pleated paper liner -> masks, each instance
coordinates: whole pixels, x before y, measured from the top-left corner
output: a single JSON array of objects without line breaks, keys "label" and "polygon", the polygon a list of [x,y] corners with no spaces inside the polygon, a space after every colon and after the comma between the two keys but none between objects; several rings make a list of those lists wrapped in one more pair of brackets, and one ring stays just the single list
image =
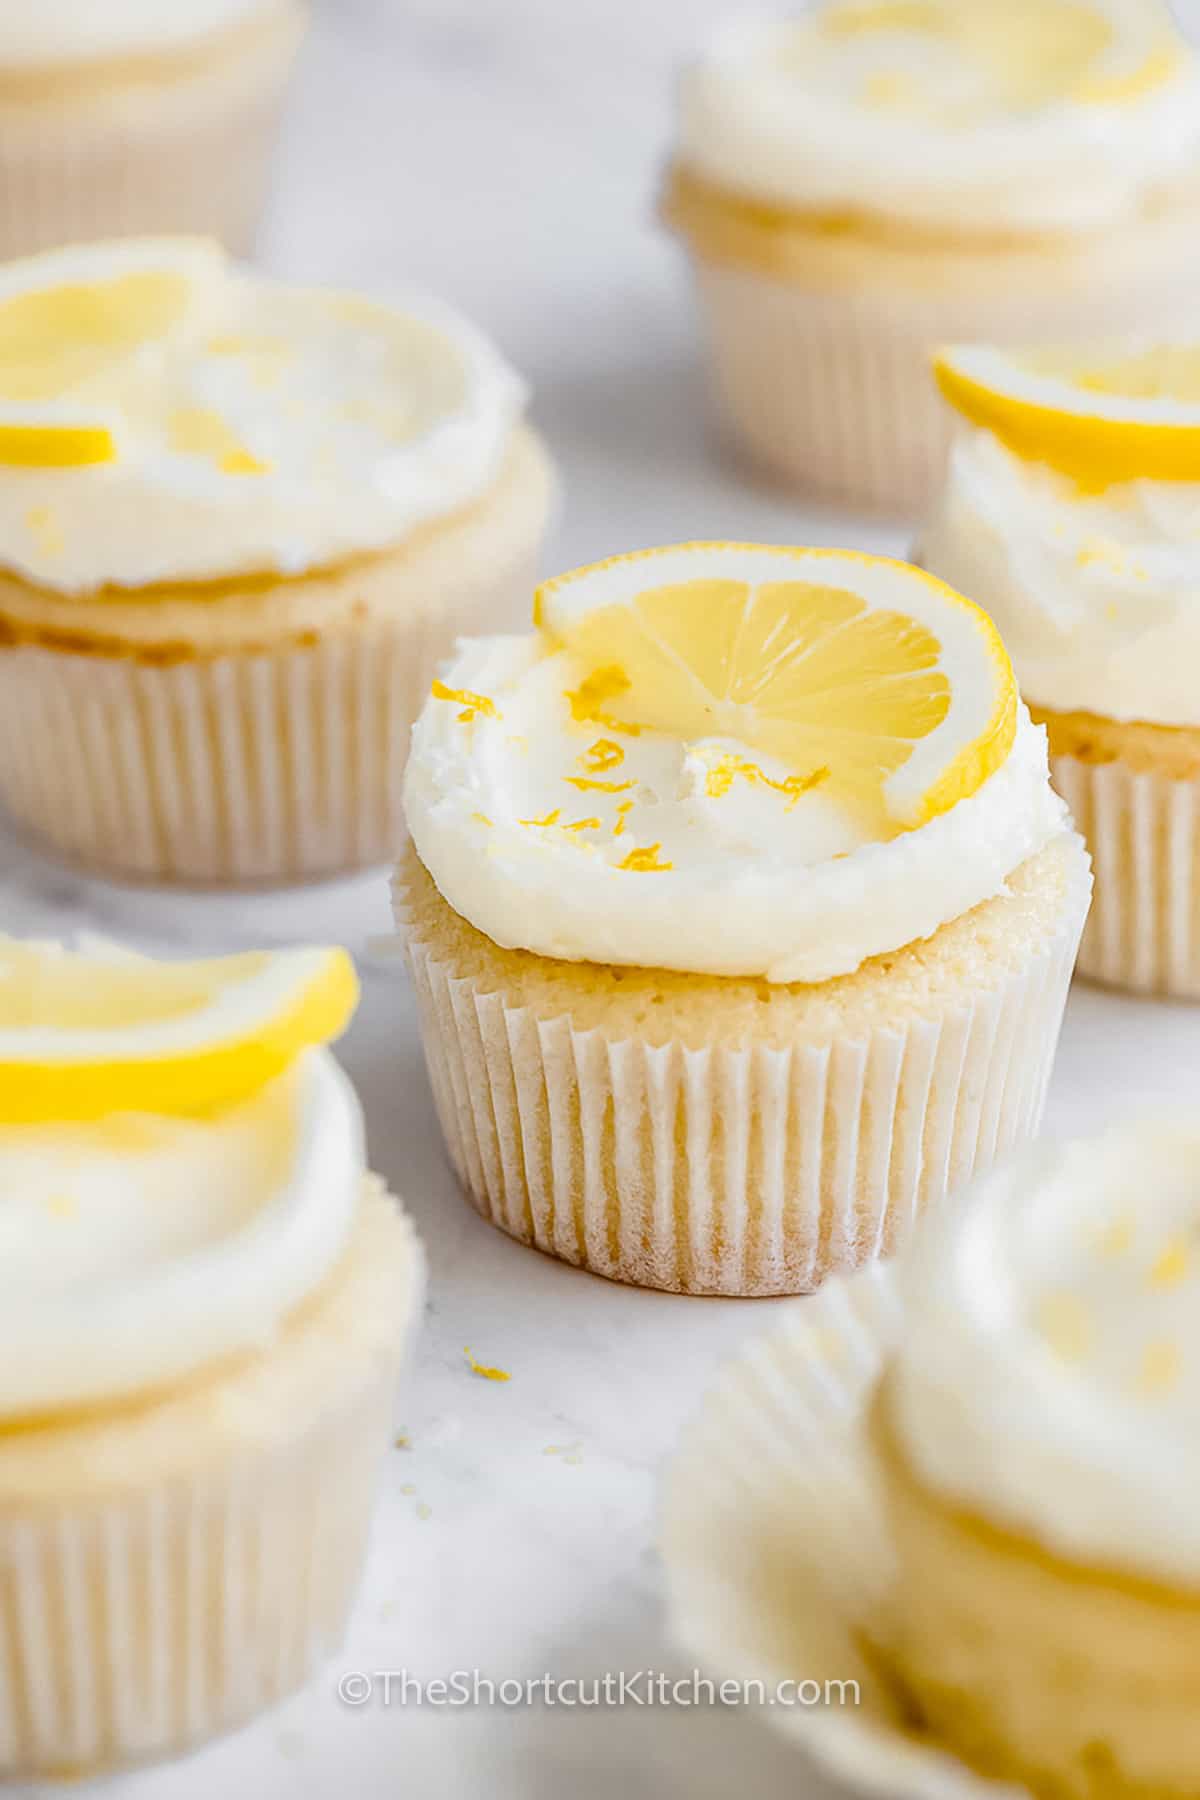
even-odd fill
[{"label": "pleated paper liner", "polygon": [[0,800],[18,825],[60,855],[87,868],[135,879],[203,883],[304,881],[388,862],[402,834],[401,787],[411,725],[428,695],[431,679],[460,632],[501,628],[526,614],[535,568],[532,548],[482,586],[434,594],[421,614],[323,634],[315,642],[161,663],[132,655],[84,654],[32,645],[0,648]]},{"label": "pleated paper liner", "polygon": [[1127,223],[1128,256],[1116,259],[1113,234],[1054,245],[972,248],[968,240],[876,244],[872,239],[801,234],[792,255],[788,234],[733,226],[695,200],[675,220],[690,243],[718,413],[736,444],[767,473],[795,487],[896,516],[925,510],[942,479],[952,422],[930,375],[930,351],[946,342],[1043,342],[1186,329],[1200,267],[1197,196],[1191,193]]},{"label": "pleated paper liner", "polygon": [[396,913],[414,983],[433,1095],[452,1162],[476,1210],[512,1237],[603,1276],[639,1285],[698,1294],[764,1295],[808,1292],[829,1274],[893,1249],[920,1210],[1038,1128],[1091,882],[1078,839],[1072,841],[1073,874],[1057,928],[1017,971],[1000,968],[988,989],[966,989],[901,1029],[866,1028],[819,1045],[700,1049],[576,1028],[569,1015],[541,1016],[439,958],[406,905],[406,877],[396,877]]},{"label": "pleated paper liner", "polygon": [[123,76],[119,68],[113,71],[111,90],[72,92],[68,75],[44,99],[0,88],[0,261],[68,243],[131,235],[188,234],[216,236],[235,252],[249,252],[257,235],[289,76],[305,20],[302,8],[284,3],[256,29],[230,32],[228,48],[160,58],[161,74]]},{"label": "pleated paper liner", "polygon": [[902,1711],[865,1648],[885,1613],[893,1559],[864,1429],[867,1402],[902,1323],[901,1304],[890,1268],[880,1265],[829,1283],[820,1293],[788,1309],[784,1325],[754,1344],[720,1379],[684,1438],[665,1480],[660,1527],[671,1635],[713,1681],[761,1684],[761,1718],[850,1788],[888,1800],[1011,1800],[1024,1791],[987,1781],[908,1729]]},{"label": "pleated paper liner", "polygon": [[[0,1776],[75,1774],[180,1752],[241,1723],[303,1685],[338,1646],[358,1585],[381,1454],[389,1441],[396,1373],[420,1310],[423,1281],[419,1247],[380,1184],[373,1181],[354,1264],[332,1293],[247,1371],[146,1409],[141,1426],[120,1417],[50,1432],[79,1438],[71,1456],[54,1445],[57,1474],[39,1481],[12,1475],[12,1456],[28,1456],[21,1433],[0,1442]],[[214,1430],[222,1435],[209,1456],[198,1448]]]},{"label": "pleated paper liner", "polygon": [[1060,754],[1051,756],[1052,779],[1088,843],[1094,861],[1094,902],[1080,948],[1079,972],[1088,978],[1115,988],[1182,999],[1200,999],[1200,782],[1131,769],[1117,761],[1099,764]]}]

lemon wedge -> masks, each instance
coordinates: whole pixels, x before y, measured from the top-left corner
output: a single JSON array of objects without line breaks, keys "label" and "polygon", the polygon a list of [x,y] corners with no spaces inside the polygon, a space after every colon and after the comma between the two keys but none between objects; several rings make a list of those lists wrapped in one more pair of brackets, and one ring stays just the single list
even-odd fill
[{"label": "lemon wedge", "polygon": [[109,946],[77,953],[45,942],[0,939],[0,1120],[9,1123],[91,1120],[128,1111],[189,1115],[210,1113],[252,1095],[307,1048],[338,1036],[352,1014],[357,998],[357,981],[349,955],[339,949],[301,949],[176,963],[147,959]]},{"label": "lemon wedge", "polygon": [[979,608],[933,577],[902,563],[854,552],[717,543],[697,543],[617,557],[545,583],[536,596],[533,620],[554,644],[569,651],[587,673],[571,699],[576,718],[620,731],[655,730],[689,741],[727,737],[784,762],[801,776],[822,769],[824,790],[864,813],[883,836],[922,824],[972,793],[1006,759],[1017,727],[1017,691],[1011,664],[993,623]]},{"label": "lemon wedge", "polygon": [[1045,350],[1010,351],[982,346],[950,347],[937,354],[933,367],[939,387],[953,409],[971,423],[990,431],[1020,459],[1048,464],[1091,491],[1138,479],[1195,482],[1200,474],[1200,346],[1200,342],[1079,351]]},{"label": "lemon wedge", "polygon": [[120,241],[54,251],[0,269],[0,464],[33,468],[83,466],[111,461],[118,453],[119,418],[104,385],[147,351],[161,345],[197,316],[216,275],[225,267],[222,250],[204,239]]}]

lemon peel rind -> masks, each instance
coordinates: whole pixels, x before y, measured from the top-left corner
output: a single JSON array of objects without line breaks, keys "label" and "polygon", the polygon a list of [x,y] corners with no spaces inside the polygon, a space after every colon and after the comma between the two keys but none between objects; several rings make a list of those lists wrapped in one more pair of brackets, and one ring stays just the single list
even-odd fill
[{"label": "lemon peel rind", "polygon": [[1195,482],[1200,464],[1200,410],[1194,419],[1115,417],[1097,410],[1094,395],[1090,410],[1083,409],[1069,381],[1043,377],[1043,384],[1059,389],[1063,404],[1014,396],[969,373],[956,358],[960,353],[950,349],[934,356],[933,373],[940,391],[951,409],[968,422],[989,432],[1022,461],[1045,464],[1074,480],[1083,490],[1095,492],[1131,481]]},{"label": "lemon peel rind", "polygon": [[332,1041],[342,1033],[357,1004],[359,988],[353,964],[345,950],[331,951],[292,1003],[273,1018],[254,1022],[254,1034],[193,1051],[173,1051],[163,1055],[26,1062],[11,1057],[0,1059],[0,1124],[91,1122],[120,1113],[135,1112],[194,1117],[214,1114],[251,1097],[308,1049]]}]

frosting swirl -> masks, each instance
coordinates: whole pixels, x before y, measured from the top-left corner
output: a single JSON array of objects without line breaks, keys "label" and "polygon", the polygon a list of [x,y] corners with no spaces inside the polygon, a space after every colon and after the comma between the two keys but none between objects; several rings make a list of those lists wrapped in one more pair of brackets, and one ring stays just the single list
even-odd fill
[{"label": "frosting swirl", "polygon": [[1074,1559],[1195,1585],[1200,1579],[1200,1519],[1191,1500],[1200,1477],[1200,1443],[1194,1426],[1200,1402],[1200,1131],[1192,1118],[1146,1120],[1085,1142],[1035,1147],[1015,1163],[982,1178],[961,1211],[931,1220],[903,1266],[907,1322],[886,1388],[892,1427],[916,1473],[939,1492]]},{"label": "frosting swirl", "polygon": [[[18,281],[35,282],[52,319],[54,298],[81,290],[118,304],[123,273],[160,266],[187,283],[188,301],[166,329],[106,363],[99,357],[74,387],[72,359],[62,355],[63,387],[35,390],[42,416],[91,420],[108,431],[116,448],[112,459],[82,466],[0,466],[0,565],[55,592],[74,593],[271,572],[290,575],[398,544],[414,530],[471,504],[497,478],[525,404],[525,387],[480,333],[446,309],[418,301],[387,304],[337,292],[289,287],[227,262],[215,246],[148,241],[69,249],[5,271],[0,298]],[[22,392],[23,372],[10,350],[0,375]]]},{"label": "frosting swirl", "polygon": [[200,1119],[129,1113],[92,1123],[0,1124],[0,1422],[110,1403],[162,1389],[230,1356],[260,1348],[331,1270],[349,1239],[365,1172],[362,1117],[350,1082],[326,1050],[312,1050],[252,1098],[216,1116]]},{"label": "frosting swirl", "polygon": [[930,571],[973,594],[996,620],[1015,664],[1023,690],[1035,705],[1061,712],[1088,711],[1116,720],[1200,727],[1200,699],[1193,673],[1200,656],[1200,483],[1136,481],[1089,494],[1046,465],[1022,461],[987,431],[964,428],[955,443],[943,491],[921,541],[921,559]]},{"label": "frosting swirl", "polygon": [[409,828],[422,861],[450,905],[499,945],[566,960],[645,966],[716,975],[756,975],[778,983],[822,981],[854,970],[868,958],[931,935],[944,923],[1004,890],[1006,876],[1065,828],[1065,809],[1049,787],[1045,736],[1022,709],[1008,758],[969,796],[920,827],[879,842],[822,787],[807,789],[785,765],[732,739],[680,740],[657,730],[619,738],[580,718],[571,700],[588,673],[571,652],[538,635],[464,641],[415,726],[404,794]]},{"label": "frosting swirl", "polygon": [[715,184],[759,200],[817,213],[860,213],[958,233],[1087,231],[1138,208],[1155,190],[1186,173],[1200,147],[1200,67],[1154,0],[908,0],[823,0],[792,21],[739,23],[722,33],[683,77],[679,161]]},{"label": "frosting swirl", "polygon": [[184,49],[279,4],[279,0],[166,0],[49,0],[38,7],[20,4],[0,6],[0,67],[19,70]]}]

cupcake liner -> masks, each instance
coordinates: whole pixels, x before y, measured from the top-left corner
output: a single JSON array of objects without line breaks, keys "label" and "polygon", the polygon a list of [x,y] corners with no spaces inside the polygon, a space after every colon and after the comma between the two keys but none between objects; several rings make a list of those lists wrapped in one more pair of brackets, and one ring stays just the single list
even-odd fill
[{"label": "cupcake liner", "polygon": [[1200,782],[1133,770],[1119,762],[1092,764],[1068,755],[1050,755],[1052,779],[1088,843],[1094,862],[1094,902],[1083,936],[1078,965],[1081,975],[1103,984],[1142,993],[1189,999],[1200,999]]},{"label": "cupcake liner", "polygon": [[879,1028],[817,1046],[690,1049],[576,1029],[568,1016],[540,1017],[449,967],[418,937],[398,883],[395,907],[415,988],[434,1101],[452,1162],[476,1210],[512,1237],[605,1277],[672,1291],[749,1296],[808,1292],[830,1273],[892,1250],[918,1212],[1002,1151],[1033,1134],[1039,1124],[1087,899],[1087,882],[1069,896],[1057,936],[1019,972],[899,1031]]},{"label": "cupcake liner", "polygon": [[302,1686],[339,1644],[354,1597],[366,1545],[379,1460],[388,1440],[397,1368],[420,1305],[417,1275],[407,1318],[397,1318],[394,1342],[287,1429],[272,1421],[272,1436],[256,1445],[250,1432],[237,1453],[203,1475],[159,1476],[126,1492],[83,1494],[77,1501],[0,1498],[0,1776],[75,1774],[137,1759],[177,1753],[242,1722]]},{"label": "cupcake liner", "polygon": [[266,198],[271,160],[302,22],[300,11],[288,8],[268,34],[256,33],[250,43],[232,43],[228,56],[197,56],[194,68],[179,72],[165,59],[157,90],[153,79],[115,87],[107,105],[85,92],[77,99],[61,89],[40,103],[0,97],[0,261],[70,242],[121,236],[183,233],[215,236],[238,254],[251,250]]},{"label": "cupcake liner", "polygon": [[949,1754],[909,1732],[892,1693],[864,1650],[887,1603],[893,1558],[864,1429],[868,1400],[902,1325],[902,1309],[893,1271],[880,1265],[831,1284],[788,1312],[786,1326],[756,1343],[720,1379],[685,1436],[666,1477],[659,1524],[672,1635],[714,1682],[730,1680],[761,1705],[761,1716],[841,1781],[884,1800],[998,1800],[1024,1791],[979,1777]]},{"label": "cupcake liner", "polygon": [[[951,277],[939,290],[936,247],[929,252],[922,286],[904,292],[887,279],[887,262],[872,273],[864,250],[861,288],[789,279],[695,256],[695,275],[707,333],[717,409],[736,442],[764,469],[789,483],[843,501],[908,515],[925,509],[939,487],[953,423],[932,379],[929,364],[932,348],[951,341],[1074,340],[1084,328],[1098,336],[1181,321],[1193,281],[1194,250],[1188,247],[1186,268],[1140,283],[1128,275],[1110,282],[1102,271],[1037,293],[1038,269],[1021,270],[1019,258],[981,257],[973,286],[957,287]],[[1186,219],[1180,225],[1190,247],[1195,227]]]},{"label": "cupcake liner", "polygon": [[439,663],[460,631],[499,628],[527,598],[533,575],[532,553],[476,593],[442,596],[436,612],[271,650],[167,662],[28,646],[0,647],[0,800],[20,827],[80,865],[131,878],[199,883],[300,881],[386,863],[402,838],[401,790],[409,733]]}]

